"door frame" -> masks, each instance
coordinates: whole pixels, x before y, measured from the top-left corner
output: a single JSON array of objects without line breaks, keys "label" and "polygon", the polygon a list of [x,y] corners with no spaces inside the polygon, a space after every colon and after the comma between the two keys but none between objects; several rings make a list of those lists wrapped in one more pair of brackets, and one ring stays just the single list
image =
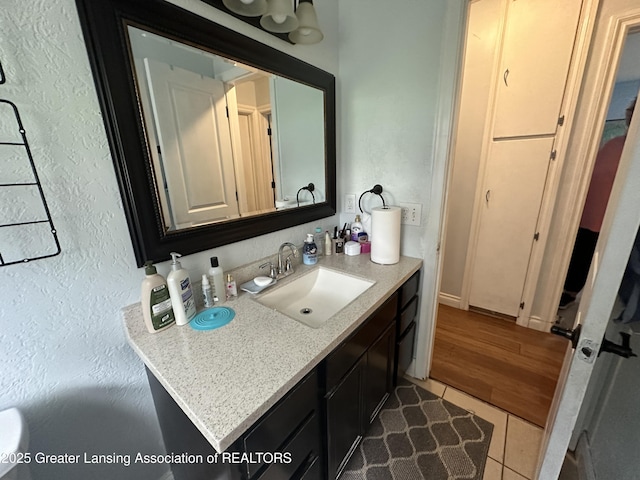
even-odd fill
[{"label": "door frame", "polygon": [[612,16],[609,21],[607,33],[604,41],[608,48],[604,48],[596,75],[597,79],[590,96],[585,111],[586,120],[581,142],[573,142],[577,147],[573,157],[587,159],[584,163],[573,163],[571,175],[578,181],[571,184],[567,197],[577,200],[561,206],[565,220],[557,225],[558,232],[554,237],[555,244],[550,250],[550,255],[547,261],[550,267],[548,276],[550,282],[547,295],[543,298],[543,317],[552,318],[555,313],[561,295],[573,248],[573,242],[566,242],[565,238],[575,238],[579,225],[595,161],[600,145],[601,134],[613,92],[619,62],[627,35],[633,30],[640,28],[640,8],[630,10],[623,15]]},{"label": "door frame", "polygon": [[[588,118],[594,120],[588,122],[587,134],[592,133],[584,149],[592,167],[599,147],[601,131],[605,121],[608,108],[615,84],[616,75],[626,39],[629,33],[640,28],[640,8],[634,8],[620,14],[614,14],[609,18],[606,33],[601,43],[609,47],[603,47],[596,74],[597,79],[588,99]],[[576,442],[572,432],[583,429],[583,418],[579,415],[583,409],[588,408],[595,399],[584,397],[589,383],[585,381],[579,391],[572,391],[570,395],[571,399],[567,399],[563,384],[559,382],[545,432],[545,437],[538,462],[538,471],[542,478],[559,472],[566,449]],[[631,161],[623,164],[626,155],[640,156],[640,119],[634,116],[629,132],[618,174],[625,173]],[[571,369],[567,383],[571,383],[576,370],[580,371],[586,369],[577,357],[568,354],[563,369]],[[618,226],[616,234],[631,245],[638,229]],[[608,306],[598,305],[599,325],[605,327],[610,322]],[[581,187],[587,190],[592,168],[588,168],[583,175]],[[615,224],[614,216],[608,207],[603,226],[603,231],[607,223]],[[602,263],[606,260],[607,247],[601,248],[599,240],[596,252],[602,248]],[[611,306],[619,287],[619,283],[608,287],[613,288]],[[595,272],[590,270],[588,282],[595,278]],[[576,229],[580,218],[579,210],[575,216]],[[622,277],[625,265],[620,265],[619,277]],[[617,175],[612,196],[616,194],[616,186],[619,182]],[[597,269],[597,259],[594,259],[592,270]],[[560,408],[562,418],[556,422],[557,415]],[[592,309],[585,315],[585,321],[589,320],[588,316]],[[559,380],[565,375],[563,371]],[[630,245],[626,257],[631,250]],[[581,319],[577,318],[576,323]]]}]

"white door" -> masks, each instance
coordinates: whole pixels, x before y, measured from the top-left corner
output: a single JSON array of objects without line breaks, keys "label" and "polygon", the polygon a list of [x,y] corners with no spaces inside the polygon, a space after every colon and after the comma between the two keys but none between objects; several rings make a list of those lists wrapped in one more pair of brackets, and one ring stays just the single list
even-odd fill
[{"label": "white door", "polygon": [[484,188],[480,195],[481,208],[475,254],[470,282],[469,305],[517,317],[519,313],[521,299],[532,249],[535,242],[534,237],[549,166],[554,137],[533,138],[491,142],[485,174]]},{"label": "white door", "polygon": [[238,216],[238,209],[229,126],[226,114],[226,106],[224,85],[220,81],[145,57],[145,67],[164,172],[166,177],[167,190],[176,228],[181,228],[209,223]]},{"label": "white door", "polygon": [[582,0],[520,0],[508,2],[507,15],[499,74],[502,78],[497,79],[496,103],[492,136],[498,138],[534,135],[552,135],[556,132],[565,88]]},{"label": "white door", "polygon": [[561,373],[545,431],[545,436],[538,466],[538,479],[554,479],[558,477],[574,426],[582,404],[601,342],[605,332],[621,280],[640,222],[640,135],[640,115],[636,115],[631,124],[591,267],[588,280],[583,292],[576,319],[576,325],[581,324],[581,333],[575,350],[569,350]]}]

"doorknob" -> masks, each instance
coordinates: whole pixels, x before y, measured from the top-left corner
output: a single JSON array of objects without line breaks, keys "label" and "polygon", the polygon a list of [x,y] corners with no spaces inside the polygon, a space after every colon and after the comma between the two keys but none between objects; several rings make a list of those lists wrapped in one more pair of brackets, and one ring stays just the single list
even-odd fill
[{"label": "doorknob", "polygon": [[574,330],[569,329],[565,329],[555,325],[551,326],[551,333],[564,337],[570,340],[574,350],[576,348],[579,340],[581,330],[581,326],[579,323]]},{"label": "doorknob", "polygon": [[622,340],[621,346],[615,343],[604,338],[599,351],[598,356],[603,352],[609,352],[624,357],[624,358],[637,357],[637,355],[633,353],[632,349],[630,347],[630,334],[621,332],[620,333]]}]

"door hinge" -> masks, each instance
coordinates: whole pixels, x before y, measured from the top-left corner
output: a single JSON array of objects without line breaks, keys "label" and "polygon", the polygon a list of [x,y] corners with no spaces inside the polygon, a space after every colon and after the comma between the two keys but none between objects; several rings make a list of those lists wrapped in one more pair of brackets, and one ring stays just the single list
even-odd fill
[{"label": "door hinge", "polygon": [[161,149],[160,145],[157,145],[157,151],[159,155],[162,155]]},{"label": "door hinge", "polygon": [[555,150],[553,150],[550,155],[550,159],[553,160],[555,160],[557,156],[557,151]]},{"label": "door hinge", "polygon": [[268,127],[267,130],[267,135],[270,136],[272,135],[272,131],[271,127]]},{"label": "door hinge", "polygon": [[226,117],[229,118],[229,110],[228,106],[225,106],[226,113]]},{"label": "door hinge", "polygon": [[271,184],[271,188],[273,189],[277,188],[276,187],[275,181],[272,181]]},{"label": "door hinge", "polygon": [[525,305],[525,302],[521,302],[519,306],[521,310],[524,309]]},{"label": "door hinge", "polygon": [[539,240],[539,236],[540,236],[539,232],[536,232],[534,235],[534,241],[538,241]]},{"label": "door hinge", "polygon": [[559,126],[563,126],[565,120],[565,116],[563,115],[558,118],[558,124]]}]

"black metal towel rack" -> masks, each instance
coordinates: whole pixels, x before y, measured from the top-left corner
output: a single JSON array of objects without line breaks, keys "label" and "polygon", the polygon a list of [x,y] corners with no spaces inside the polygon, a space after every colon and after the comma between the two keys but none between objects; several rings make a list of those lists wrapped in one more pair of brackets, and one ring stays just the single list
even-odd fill
[{"label": "black metal towel rack", "polygon": [[[0,205],[0,211],[4,213],[0,219],[0,266],[7,266],[55,256],[61,253],[60,244],[57,235],[38,175],[26,135],[17,106],[11,101],[0,98],[0,105],[8,105],[11,109],[15,118],[15,122],[22,141],[4,141],[0,138],[0,157],[3,147],[23,147],[25,158],[29,163],[32,179],[16,182],[4,182],[2,171],[0,171],[0,190],[3,191],[2,202],[6,205]],[[24,214],[22,200],[28,202],[33,189],[37,189],[42,208],[34,209],[39,211],[38,218],[21,218],[21,210]],[[51,235],[51,241],[43,237],[47,234],[39,229],[33,229],[34,224],[48,226],[47,232]],[[0,84],[5,84],[6,78],[0,62]],[[14,220],[5,223],[7,216]],[[16,247],[15,243],[21,243],[20,247]],[[22,194],[26,198],[19,198]],[[2,108],[3,114],[6,109]],[[24,241],[28,239],[33,241]]]}]

